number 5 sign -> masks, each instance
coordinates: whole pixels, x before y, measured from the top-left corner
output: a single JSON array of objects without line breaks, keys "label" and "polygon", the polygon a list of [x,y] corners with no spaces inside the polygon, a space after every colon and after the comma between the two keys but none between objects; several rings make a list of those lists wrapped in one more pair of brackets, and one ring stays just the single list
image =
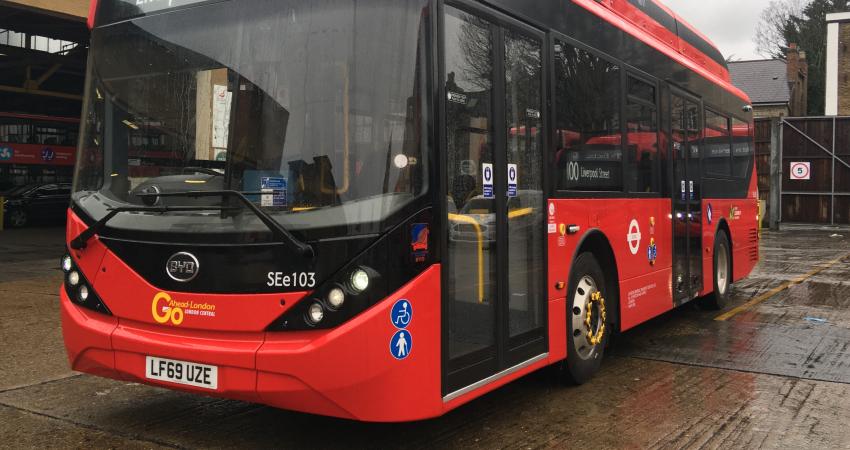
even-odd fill
[{"label": "number 5 sign", "polygon": [[811,162],[790,162],[790,180],[811,180]]}]

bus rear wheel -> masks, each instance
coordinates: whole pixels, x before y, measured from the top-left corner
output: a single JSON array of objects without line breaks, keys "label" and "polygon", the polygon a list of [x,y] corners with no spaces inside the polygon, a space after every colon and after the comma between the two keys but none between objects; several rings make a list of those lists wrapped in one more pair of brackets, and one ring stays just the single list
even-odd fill
[{"label": "bus rear wheel", "polygon": [[606,285],[603,272],[595,256],[590,253],[582,253],[575,261],[570,279],[567,301],[567,359],[561,363],[559,373],[561,381],[567,384],[580,385],[590,380],[599,370],[606,345],[613,330],[612,319],[614,305],[606,303]]},{"label": "bus rear wheel", "polygon": [[713,265],[713,292],[700,300],[700,305],[703,309],[710,310],[719,310],[723,308],[728,301],[731,284],[732,275],[731,266],[731,255],[729,239],[724,230],[717,233],[714,244]]}]

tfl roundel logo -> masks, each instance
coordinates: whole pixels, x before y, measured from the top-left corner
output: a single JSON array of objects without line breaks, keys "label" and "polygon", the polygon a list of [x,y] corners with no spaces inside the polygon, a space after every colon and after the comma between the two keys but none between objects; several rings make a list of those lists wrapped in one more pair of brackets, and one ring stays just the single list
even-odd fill
[{"label": "tfl roundel logo", "polygon": [[180,252],[171,256],[167,262],[166,267],[166,272],[171,279],[180,282],[188,282],[193,280],[198,275],[199,265],[197,258],[190,253],[184,252]]}]

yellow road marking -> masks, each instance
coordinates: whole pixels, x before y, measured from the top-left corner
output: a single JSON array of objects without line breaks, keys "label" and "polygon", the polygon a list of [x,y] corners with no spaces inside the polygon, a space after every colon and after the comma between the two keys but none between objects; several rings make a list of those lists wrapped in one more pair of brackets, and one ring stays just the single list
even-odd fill
[{"label": "yellow road marking", "polygon": [[726,321],[740,313],[748,310],[755,306],[764,302],[779,293],[791,287],[802,283],[814,276],[824,271],[850,257],[850,254],[848,254],[828,262],[819,266],[815,269],[801,276],[783,284],[731,310],[716,317],[714,321]]}]

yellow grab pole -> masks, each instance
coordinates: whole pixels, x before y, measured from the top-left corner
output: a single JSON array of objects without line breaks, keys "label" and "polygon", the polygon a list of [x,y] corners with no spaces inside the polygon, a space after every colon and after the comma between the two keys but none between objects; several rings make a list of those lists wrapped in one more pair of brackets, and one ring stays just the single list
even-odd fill
[{"label": "yellow grab pole", "polygon": [[484,278],[483,255],[483,234],[479,223],[473,218],[462,215],[449,213],[448,216],[449,220],[466,223],[472,225],[476,231],[478,241],[477,245],[478,261],[478,303],[484,303]]}]

